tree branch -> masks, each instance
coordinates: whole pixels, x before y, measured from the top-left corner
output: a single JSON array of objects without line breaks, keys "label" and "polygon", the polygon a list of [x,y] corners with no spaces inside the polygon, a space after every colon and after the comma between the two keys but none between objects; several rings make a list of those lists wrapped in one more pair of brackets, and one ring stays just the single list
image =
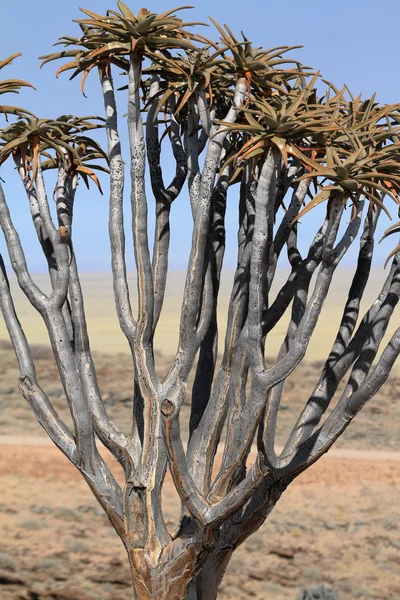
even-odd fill
[{"label": "tree branch", "polygon": [[36,373],[28,343],[16,313],[10,290],[3,259],[0,254],[0,305],[4,320],[19,364],[20,374],[20,385],[21,393],[30,405],[37,419],[52,440],[73,463],[76,458],[76,444],[72,434],[56,412],[49,399],[37,383]]},{"label": "tree branch", "polygon": [[295,445],[300,445],[311,435],[330,403],[344,372],[342,371],[340,379],[338,379],[338,362],[343,358],[348,347],[357,322],[362,297],[369,277],[372,261],[374,245],[374,236],[380,212],[378,208],[374,213],[368,212],[365,220],[363,233],[360,240],[360,248],[357,266],[349,292],[337,335],[328,358],[324,366],[319,380],[312,395],[300,415],[281,455],[289,454]]},{"label": "tree branch", "polygon": [[[148,162],[152,189],[156,202],[156,223],[152,262],[152,266],[154,285],[154,303],[153,334],[159,319],[164,299],[168,267],[168,256],[170,236],[170,229],[169,220],[171,205],[181,191],[187,175],[186,155],[183,149],[179,126],[174,115],[175,100],[169,101],[170,113],[170,140],[176,164],[176,173],[171,183],[166,189],[160,162],[161,149],[155,112],[158,104],[158,97],[155,97],[151,102],[147,117],[146,128],[146,141]],[[150,100],[157,94],[159,87],[158,79],[154,79],[150,87]]]},{"label": "tree branch", "polygon": [[255,201],[255,217],[250,266],[248,325],[248,351],[250,368],[253,373],[261,372],[265,369],[262,329],[262,318],[264,306],[266,299],[266,275],[265,264],[269,264],[272,243],[273,225],[275,210],[276,175],[280,154],[277,149],[270,148],[260,174]]},{"label": "tree branch", "polygon": [[[211,201],[216,173],[219,164],[225,138],[227,134],[222,125],[219,132],[210,140],[208,147],[201,179],[199,203],[194,212],[194,227],[192,241],[192,247],[190,255],[186,281],[181,315],[178,353],[170,372],[169,377],[174,377],[179,373],[179,378],[186,381],[193,361],[201,343],[202,339],[198,334],[196,326],[202,288],[202,280],[205,252],[209,230]],[[243,103],[246,92],[246,84],[241,78],[237,83],[233,105],[225,120],[229,122],[234,122]],[[208,326],[203,326],[203,336],[207,330]]]},{"label": "tree branch", "polygon": [[113,84],[110,69],[99,69],[99,73],[104,101],[106,120],[105,124],[110,168],[110,193],[109,234],[110,238],[113,280],[115,304],[120,326],[128,341],[133,352],[136,324],[133,318],[127,280],[125,256],[125,238],[123,212],[124,173],[124,163],[121,152],[121,145],[118,128],[117,110]]},{"label": "tree branch", "polygon": [[[102,442],[118,460],[124,468],[128,479],[132,478],[134,470],[133,461],[137,464],[139,459],[138,450],[132,457],[126,448],[127,444],[127,438],[111,421],[106,411],[102,400],[89,342],[83,298],[75,256],[72,254],[70,264],[69,292],[71,301],[71,319],[74,335],[74,354],[81,381],[83,394],[87,399],[90,411],[94,422],[96,433]],[[65,226],[72,241],[72,225],[74,196],[76,188],[76,181],[69,186],[66,175],[62,170],[59,174],[56,196],[57,215],[60,226]]]}]

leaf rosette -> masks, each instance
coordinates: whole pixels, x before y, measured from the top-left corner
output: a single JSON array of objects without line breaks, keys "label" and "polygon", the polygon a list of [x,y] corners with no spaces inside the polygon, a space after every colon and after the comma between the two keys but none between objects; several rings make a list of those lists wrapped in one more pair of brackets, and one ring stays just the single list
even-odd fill
[{"label": "leaf rosette", "polygon": [[40,163],[41,170],[63,167],[69,178],[78,173],[88,187],[90,178],[101,191],[100,182],[93,170],[108,172],[107,168],[96,162],[100,159],[108,160],[106,154],[95,140],[84,133],[104,126],[104,118],[90,116],[78,118],[71,115],[64,115],[56,119],[40,119],[36,116],[24,115],[0,132],[0,165],[4,163],[9,157],[18,153],[21,157],[24,173],[30,185],[34,184]]}]

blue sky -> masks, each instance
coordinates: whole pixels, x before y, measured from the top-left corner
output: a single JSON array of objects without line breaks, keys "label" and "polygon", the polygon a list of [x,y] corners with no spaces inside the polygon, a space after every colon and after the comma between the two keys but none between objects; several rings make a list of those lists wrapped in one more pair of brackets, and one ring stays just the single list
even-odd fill
[{"label": "blue sky", "polygon": [[[337,0],[331,3],[314,0],[303,2],[288,0],[284,3],[250,0],[240,2],[223,0],[214,3],[204,0],[194,3],[197,8],[186,12],[186,20],[207,21],[209,14],[220,23],[226,23],[237,35],[242,29],[255,46],[272,47],[280,45],[303,45],[304,49],[296,50],[293,54],[305,64],[321,69],[322,75],[340,87],[345,81],[356,95],[360,92],[367,98],[376,90],[378,100],[383,103],[400,101],[400,89],[398,73],[398,57],[400,53],[400,36],[396,35],[394,25],[399,9],[398,0],[382,0],[378,3],[364,0]],[[21,51],[24,55],[2,71],[1,78],[15,77],[31,81],[39,91],[27,90],[18,96],[8,96],[7,102],[23,106],[43,117],[55,117],[61,114],[71,113],[79,115],[103,114],[102,100],[96,75],[89,77],[86,89],[87,99],[80,94],[78,79],[69,83],[67,75],[61,75],[57,81],[54,76],[57,63],[50,63],[40,70],[38,56],[52,51],[52,45],[60,35],[78,35],[78,26],[70,21],[81,17],[79,5],[103,14],[107,8],[115,8],[115,3],[104,0],[36,0],[4,3],[1,9],[2,33],[0,40],[0,59]],[[103,197],[94,189],[89,193],[80,185],[76,206],[74,244],[81,270],[109,270],[109,254],[107,230],[107,181],[103,178],[105,193]],[[32,226],[25,195],[9,164],[1,168],[1,176],[5,181],[4,188],[25,248],[30,266],[33,271],[43,270],[44,266]],[[175,203],[173,209],[171,259],[171,268],[185,268],[191,235],[191,216],[186,195],[182,195]],[[235,263],[235,238],[236,216],[235,198],[233,193],[228,208],[228,245],[226,266],[233,267]],[[176,3],[164,0],[154,0],[144,5],[153,12],[161,12],[173,8]],[[393,239],[378,246],[377,263],[382,263],[393,245]],[[205,32],[206,36],[218,38],[212,25]],[[133,268],[132,251],[128,245],[128,266]],[[127,3],[136,13],[142,4]],[[313,224],[318,214],[307,216],[309,225]],[[6,255],[4,241],[0,239],[0,251]],[[390,222],[384,217],[381,229],[388,227]],[[347,259],[347,264],[355,259],[353,252]],[[125,156],[128,157],[128,148],[125,142]],[[120,114],[126,111],[122,104]]]}]

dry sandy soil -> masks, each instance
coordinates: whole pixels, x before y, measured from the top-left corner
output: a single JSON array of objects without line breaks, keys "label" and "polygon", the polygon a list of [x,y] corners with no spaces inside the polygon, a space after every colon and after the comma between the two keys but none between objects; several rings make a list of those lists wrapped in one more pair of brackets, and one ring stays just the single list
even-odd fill
[{"label": "dry sandy soil", "polygon": [[[248,598],[263,600],[294,600],[299,585],[310,586],[323,582],[338,591],[340,600],[364,599],[393,600],[400,598],[400,553],[399,522],[400,453],[363,452],[352,455],[342,451],[341,455],[327,456],[305,473],[287,490],[266,524],[239,549],[230,564],[221,588],[220,597],[225,600],[244,600]],[[84,481],[58,450],[49,445],[26,445],[33,439],[19,440],[7,439],[9,443],[0,445],[0,597],[4,600],[131,600],[129,573],[122,545],[101,511],[96,505]],[[164,502],[168,525],[173,528],[180,508],[168,478]]]},{"label": "dry sandy soil", "polygon": [[[393,600],[400,598],[400,441],[398,433],[399,413],[399,379],[394,373],[387,383],[385,391],[378,395],[347,431],[335,449],[290,486],[265,525],[240,548],[231,562],[221,588],[221,599],[295,600],[299,585],[310,586],[324,583],[338,591],[340,600],[364,599]],[[127,562],[120,542],[80,476],[57,449],[53,447],[33,418],[17,390],[18,373],[15,359],[6,342],[0,350],[0,571],[0,599],[5,600],[127,600],[131,598]],[[96,355],[101,387],[113,420],[122,427],[129,427],[130,402],[129,357],[122,355]],[[318,374],[318,363],[305,363],[289,383],[280,416],[278,444],[282,443],[306,394],[310,392]],[[49,350],[40,346],[34,348],[40,383],[49,393],[57,409],[66,417],[65,401]],[[178,515],[179,503],[168,478],[164,499],[168,525],[173,529]],[[160,370],[165,370],[168,362],[162,355],[158,355]],[[185,404],[181,420],[186,421],[189,407]]]},{"label": "dry sandy soil", "polygon": [[[338,592],[339,600],[400,600],[400,406],[399,402],[400,376],[397,370],[390,377],[385,387],[358,416],[330,453],[297,479],[285,493],[265,525],[238,550],[231,562],[221,587],[220,598],[226,600],[295,600],[299,586],[311,587],[322,583]],[[52,446],[19,395],[17,365],[8,343],[0,341],[0,600],[131,600],[129,574],[123,547],[80,476],[57,449]],[[112,300],[102,276],[88,276],[84,282],[88,291],[88,315],[100,385],[111,417],[124,431],[129,430],[132,386],[130,379],[131,365],[115,322],[105,317],[112,312]],[[316,383],[321,364],[334,335],[333,325],[340,317],[335,303],[344,288],[336,287],[306,359],[288,382],[280,411],[277,444],[284,443],[300,409]],[[161,374],[168,369],[170,355],[176,344],[177,309],[182,282],[178,276],[166,301],[166,314],[160,325],[157,360]],[[41,345],[33,348],[40,382],[63,417],[68,421],[66,403],[49,350]],[[17,298],[30,340],[46,343],[46,334],[39,321],[21,299]],[[179,505],[171,481],[167,479],[164,502],[168,525],[173,529],[179,512]],[[269,343],[270,356],[277,351],[284,326]],[[182,423],[187,422],[189,407],[187,402],[182,409]],[[226,313],[228,295],[222,301],[222,314]],[[0,322],[0,340],[7,338]],[[366,303],[374,297],[372,289]],[[105,460],[115,467],[108,455]]]}]

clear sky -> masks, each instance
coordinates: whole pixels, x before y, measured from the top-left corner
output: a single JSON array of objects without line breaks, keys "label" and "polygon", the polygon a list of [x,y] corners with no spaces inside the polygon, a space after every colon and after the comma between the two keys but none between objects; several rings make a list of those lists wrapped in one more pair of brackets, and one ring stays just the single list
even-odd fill
[{"label": "clear sky", "polygon": [[[215,2],[205,0],[192,2],[197,8],[186,12],[186,20],[207,21],[209,14],[220,23],[227,23],[237,35],[242,29],[255,46],[272,47],[280,45],[301,45],[305,47],[292,53],[305,64],[321,70],[322,75],[340,87],[345,81],[356,96],[361,92],[366,99],[376,90],[378,100],[383,103],[400,102],[400,87],[398,69],[400,50],[400,37],[396,31],[400,8],[398,0],[338,0],[330,3],[319,0],[273,2],[266,0],[219,0]],[[89,76],[86,90],[88,99],[80,94],[78,78],[70,83],[66,73],[56,80],[54,74],[60,63],[50,63],[40,70],[37,56],[52,52],[52,45],[60,35],[79,35],[78,26],[70,21],[81,17],[79,6],[104,14],[107,8],[116,8],[116,3],[103,0],[21,0],[3,2],[1,8],[2,33],[0,37],[0,60],[18,51],[24,55],[2,71],[1,79],[13,77],[29,80],[39,91],[25,90],[19,96],[7,96],[7,103],[23,106],[42,117],[55,117],[65,113],[81,115],[103,114],[102,100],[96,75]],[[94,188],[89,194],[80,186],[76,209],[74,239],[74,245],[81,270],[109,270],[109,253],[107,231],[107,180],[103,177],[105,192],[104,198]],[[42,259],[32,226],[25,195],[9,164],[1,169],[1,176],[5,181],[4,188],[27,253],[30,266],[34,272],[43,269]],[[191,235],[191,217],[186,195],[182,195],[173,206],[171,266],[179,269],[185,266]],[[228,211],[229,234],[228,240],[227,267],[233,267],[235,263],[234,243],[236,218],[235,199],[231,199]],[[153,12],[162,12],[175,6],[170,0],[153,0],[145,6]],[[378,247],[377,262],[381,264],[394,244],[394,238]],[[220,37],[211,25],[204,33],[209,37]],[[125,1],[136,13],[142,5]],[[128,247],[128,265],[133,268],[132,253]],[[5,243],[0,238],[0,251],[5,254]],[[390,222],[384,217],[381,229],[388,227]],[[310,223],[317,217],[309,215]],[[354,260],[354,254],[346,260]]]}]

